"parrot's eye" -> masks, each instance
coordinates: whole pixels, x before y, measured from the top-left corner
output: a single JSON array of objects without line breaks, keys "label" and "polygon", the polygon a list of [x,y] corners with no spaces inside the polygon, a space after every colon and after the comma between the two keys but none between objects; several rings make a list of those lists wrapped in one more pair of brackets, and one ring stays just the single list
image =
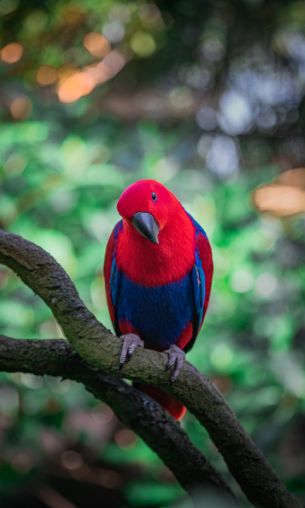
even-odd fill
[{"label": "parrot's eye", "polygon": [[157,200],[157,194],[154,192],[152,192],[152,200],[155,201]]}]

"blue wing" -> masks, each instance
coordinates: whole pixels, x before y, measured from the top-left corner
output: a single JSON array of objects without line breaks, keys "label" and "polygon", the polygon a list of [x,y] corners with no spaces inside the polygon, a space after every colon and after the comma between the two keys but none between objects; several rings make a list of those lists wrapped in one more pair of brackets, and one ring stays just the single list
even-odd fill
[{"label": "blue wing", "polygon": [[122,221],[119,221],[116,225],[109,239],[106,249],[106,253],[104,267],[104,273],[106,288],[107,301],[110,314],[111,318],[116,334],[118,335],[120,334],[117,317],[117,308],[119,297],[121,282],[121,274],[117,266],[115,258],[117,239],[118,234],[122,227]]},{"label": "blue wing", "polygon": [[195,228],[196,240],[195,263],[192,270],[192,280],[194,304],[193,329],[193,334],[191,339],[184,349],[186,352],[191,349],[202,325],[205,311],[205,304],[207,303],[207,299],[209,295],[209,288],[206,283],[206,276],[202,261],[203,257],[202,248],[202,239],[204,239],[204,244],[208,242],[207,236],[204,230],[196,220],[188,213]]},{"label": "blue wing", "polygon": [[195,257],[195,263],[192,272],[193,289],[195,309],[195,313],[193,325],[193,335],[195,339],[199,331],[202,322],[205,298],[205,276],[198,250],[196,250]]}]

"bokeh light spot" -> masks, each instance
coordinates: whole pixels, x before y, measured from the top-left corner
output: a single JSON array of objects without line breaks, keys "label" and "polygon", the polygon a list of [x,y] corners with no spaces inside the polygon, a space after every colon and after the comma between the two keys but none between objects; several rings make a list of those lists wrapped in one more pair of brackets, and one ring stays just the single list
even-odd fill
[{"label": "bokeh light spot", "polygon": [[221,126],[226,133],[233,135],[241,134],[248,131],[252,125],[253,117],[253,113],[251,105],[247,98],[243,95],[234,90],[230,90],[223,94],[220,100],[220,113],[218,120]]},{"label": "bokeh light spot", "polygon": [[189,88],[187,87],[175,87],[169,94],[169,99],[171,108],[177,111],[186,111],[190,109],[192,107],[193,103],[193,99],[192,94]]},{"label": "bokeh light spot", "polygon": [[8,64],[12,64],[17,62],[22,58],[24,50],[22,45],[18,43],[14,42],[8,44],[2,48],[1,53],[1,57],[2,61]]},{"label": "bokeh light spot", "polygon": [[253,286],[254,278],[251,272],[245,269],[241,269],[234,272],[233,273],[231,279],[231,285],[234,290],[240,293],[244,293],[247,292],[252,289]]},{"label": "bokeh light spot", "polygon": [[228,345],[222,343],[215,346],[211,354],[211,361],[214,365],[217,368],[221,370],[226,368],[230,365],[233,360],[233,354],[231,350]]},{"label": "bokeh light spot", "polygon": [[63,453],[61,457],[61,461],[64,467],[69,470],[75,470],[81,468],[83,464],[83,462],[82,458],[80,454],[72,450],[68,450],[64,452]]},{"label": "bokeh light spot", "polygon": [[123,38],[125,34],[125,29],[123,24],[120,20],[116,19],[112,19],[114,20],[110,21],[103,26],[103,33],[108,40],[112,43],[116,43],[120,42]]},{"label": "bokeh light spot", "polygon": [[149,3],[145,5],[141,5],[139,9],[139,16],[144,26],[147,27],[155,29],[162,29],[164,26],[164,24],[161,13],[157,5],[156,5],[152,3]]},{"label": "bokeh light spot", "polygon": [[58,90],[58,96],[60,101],[64,103],[71,103],[88,94],[92,91],[95,85],[94,78],[88,73],[79,71],[72,74],[63,80],[60,84]]},{"label": "bokeh light spot", "polygon": [[101,34],[97,32],[91,32],[86,34],[83,40],[83,44],[87,51],[92,55],[96,57],[102,57],[109,53],[111,46],[109,42],[106,37]]},{"label": "bokeh light spot", "polygon": [[[208,146],[206,156],[206,162],[210,171],[222,178],[226,178],[237,172],[239,169],[239,153],[237,145],[234,139],[227,136],[219,135],[211,139],[211,143]],[[199,142],[198,150],[201,156],[201,145]]]},{"label": "bokeh light spot", "polygon": [[217,126],[218,123],[216,113],[214,109],[208,106],[202,106],[198,111],[196,115],[197,124],[198,124],[200,128],[201,128],[208,131],[210,130],[214,130]]},{"label": "bokeh light spot", "polygon": [[115,437],[116,438],[114,438],[117,445],[121,448],[127,448],[132,446],[135,444],[136,438],[134,433],[128,429],[121,429],[116,432]]},{"label": "bokeh light spot", "polygon": [[265,272],[267,273],[262,273],[256,280],[255,286],[256,292],[259,295],[267,298],[272,296],[275,292],[278,287],[278,282],[275,276],[271,273]]},{"label": "bokeh light spot", "polygon": [[296,168],[284,172],[280,174],[277,180],[280,183],[285,185],[289,185],[297,187],[303,187],[305,190],[305,168]]},{"label": "bokeh light spot", "polygon": [[102,61],[96,64],[89,66],[82,70],[67,70],[60,79],[57,91],[59,100],[64,103],[71,103],[76,101],[82,97],[88,95],[97,86],[107,81],[116,75],[124,66],[126,62],[126,57],[117,50],[114,50],[109,52]]},{"label": "bokeh light spot", "polygon": [[10,110],[12,117],[16,120],[22,120],[29,116],[32,111],[32,105],[31,101],[28,97],[24,96],[19,96],[15,98],[14,98],[10,104]]},{"label": "bokeh light spot", "polygon": [[55,68],[51,66],[47,65],[42,65],[38,70],[36,75],[36,79],[40,86],[47,86],[55,82],[57,78],[57,72]]},{"label": "bokeh light spot", "polygon": [[265,212],[277,217],[287,217],[305,212],[305,190],[288,185],[271,184],[259,188],[254,191],[253,198],[256,208],[261,212]]},{"label": "bokeh light spot", "polygon": [[140,57],[147,57],[154,53],[156,49],[156,43],[153,37],[149,33],[141,31],[137,31],[133,36],[130,42],[131,48],[136,55]]}]

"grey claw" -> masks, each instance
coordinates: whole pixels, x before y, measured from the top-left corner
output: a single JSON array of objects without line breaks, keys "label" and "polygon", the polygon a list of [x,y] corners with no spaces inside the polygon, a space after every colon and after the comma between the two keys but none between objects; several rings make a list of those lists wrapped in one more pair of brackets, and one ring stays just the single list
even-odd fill
[{"label": "grey claw", "polygon": [[142,339],[138,336],[135,334],[129,333],[127,334],[121,336],[121,337],[123,341],[122,348],[120,356],[120,359],[119,368],[123,368],[122,367],[128,359],[130,359],[134,352],[138,347],[144,347],[144,343]]},{"label": "grey claw", "polygon": [[185,358],[185,354],[178,346],[174,345],[173,345],[166,351],[168,355],[168,358],[166,366],[166,370],[168,370],[172,369],[171,380],[173,382],[177,379],[182,368],[184,363]]}]

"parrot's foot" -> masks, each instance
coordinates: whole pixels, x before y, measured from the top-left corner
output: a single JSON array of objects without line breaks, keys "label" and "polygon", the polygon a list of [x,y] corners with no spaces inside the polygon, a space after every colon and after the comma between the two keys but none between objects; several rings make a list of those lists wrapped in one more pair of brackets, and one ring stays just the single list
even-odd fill
[{"label": "parrot's foot", "polygon": [[144,343],[142,339],[137,335],[132,333],[128,333],[121,336],[123,343],[120,358],[120,368],[124,365],[126,361],[130,359],[136,349],[140,347],[144,347]]},{"label": "parrot's foot", "polygon": [[171,345],[168,350],[164,351],[168,354],[167,369],[172,369],[171,381],[174,382],[177,378],[184,363],[185,358],[185,354],[184,351],[177,346],[175,345]]}]

